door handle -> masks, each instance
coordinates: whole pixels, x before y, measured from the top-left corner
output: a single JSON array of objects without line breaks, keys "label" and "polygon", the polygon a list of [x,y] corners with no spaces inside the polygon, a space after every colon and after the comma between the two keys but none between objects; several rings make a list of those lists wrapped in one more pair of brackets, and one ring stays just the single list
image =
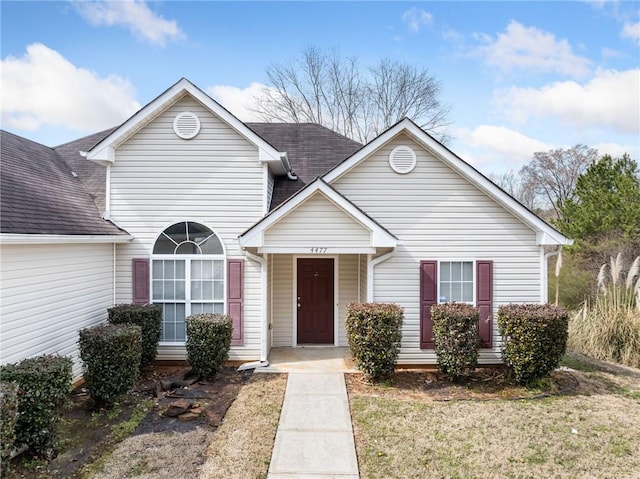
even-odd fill
[{"label": "door handle", "polygon": [[300,309],[301,305],[301,303],[297,303],[297,308]]}]

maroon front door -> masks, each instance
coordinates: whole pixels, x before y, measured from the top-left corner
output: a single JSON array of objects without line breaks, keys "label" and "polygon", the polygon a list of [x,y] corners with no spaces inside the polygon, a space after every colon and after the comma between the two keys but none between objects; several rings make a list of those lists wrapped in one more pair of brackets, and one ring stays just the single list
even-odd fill
[{"label": "maroon front door", "polygon": [[297,344],[334,344],[334,259],[301,258],[297,260]]}]

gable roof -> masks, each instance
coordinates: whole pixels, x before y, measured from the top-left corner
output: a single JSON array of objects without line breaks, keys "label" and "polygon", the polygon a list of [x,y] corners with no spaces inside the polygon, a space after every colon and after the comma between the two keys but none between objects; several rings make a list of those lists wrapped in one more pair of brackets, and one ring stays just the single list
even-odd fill
[{"label": "gable roof", "polygon": [[280,151],[286,152],[293,172],[298,179],[294,181],[284,176],[275,178],[274,188],[270,208],[272,210],[310,183],[330,170],[357,151],[362,148],[361,144],[327,128],[321,125],[312,123],[246,123],[246,125]]},{"label": "gable roof", "polygon": [[5,131],[1,131],[0,144],[1,149],[0,176],[0,233],[5,234],[24,235],[28,234],[43,235],[114,235],[128,237],[128,234],[110,222],[102,218],[91,197],[80,180],[72,174],[72,169],[54,149],[48,147]]},{"label": "gable roof", "polygon": [[538,245],[569,245],[574,242],[547,223],[450,150],[431,136],[410,120],[405,118],[389,128],[354,154],[325,174],[323,178],[326,182],[332,183],[352,169],[374,152],[400,133],[405,133],[449,167],[478,188],[536,232],[536,237]]},{"label": "gable roof", "polygon": [[286,174],[290,169],[285,155],[276,149],[208,95],[184,77],[146,105],[95,145],[87,153],[87,159],[106,164],[115,162],[115,148],[125,141],[151,121],[160,113],[186,95],[191,95],[235,130],[258,148],[260,161],[268,164],[275,174]]},{"label": "gable roof", "polygon": [[282,219],[317,192],[321,192],[331,202],[356,221],[372,232],[372,247],[395,247],[398,239],[390,232],[321,178],[317,178],[296,193],[287,201],[276,208],[244,232],[239,237],[241,247],[262,247],[263,235],[264,231]]}]

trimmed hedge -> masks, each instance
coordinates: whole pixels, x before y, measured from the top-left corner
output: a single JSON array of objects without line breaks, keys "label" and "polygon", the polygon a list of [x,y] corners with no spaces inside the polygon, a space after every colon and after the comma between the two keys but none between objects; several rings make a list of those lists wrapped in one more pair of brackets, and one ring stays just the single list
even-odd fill
[{"label": "trimmed hedge", "polygon": [[188,359],[193,369],[193,373],[199,377],[208,380],[214,380],[216,375],[220,370],[228,356],[232,335],[232,318],[227,315],[212,313],[204,313],[190,316],[186,318],[187,339],[186,344]]},{"label": "trimmed hedge", "polygon": [[108,320],[110,324],[134,324],[141,327],[142,346],[141,367],[144,367],[151,363],[156,357],[158,344],[161,336],[162,318],[163,307],[158,304],[120,304],[108,309]]},{"label": "trimmed hedge", "polygon": [[433,333],[438,364],[438,368],[450,379],[455,379],[473,372],[477,365],[480,343],[478,331],[479,312],[477,308],[465,303],[453,303],[438,304],[431,306],[431,317],[433,321]]},{"label": "trimmed hedge", "polygon": [[0,477],[7,477],[9,471],[11,450],[13,450],[16,436],[15,430],[18,414],[18,398],[19,388],[16,383],[8,382],[0,382]]},{"label": "trimmed hedge", "polygon": [[23,360],[18,363],[5,365],[0,368],[0,381],[13,382],[19,386],[18,403],[18,416],[15,429],[15,445],[28,444],[32,455],[48,458],[53,457],[55,450],[55,425],[61,417],[61,408],[70,393],[72,377],[72,362],[70,358],[54,355],[45,355]]},{"label": "trimmed hedge", "polygon": [[498,310],[498,328],[503,339],[502,350],[502,355],[505,362],[511,369],[517,382],[523,384],[529,383],[547,376],[557,367],[566,349],[569,315],[564,309],[553,305],[525,304],[511,304],[502,306]]},{"label": "trimmed hedge", "polygon": [[350,351],[358,366],[368,380],[377,381],[387,378],[393,373],[399,352],[402,334],[403,310],[400,306],[390,303],[352,303],[347,305],[346,327]]},{"label": "trimmed hedge", "polygon": [[128,324],[105,324],[81,330],[79,334],[79,340],[80,356],[84,363],[84,377],[87,389],[95,402],[109,406],[113,405],[119,396],[128,392],[135,384],[139,376],[141,357],[141,330],[140,326]]}]

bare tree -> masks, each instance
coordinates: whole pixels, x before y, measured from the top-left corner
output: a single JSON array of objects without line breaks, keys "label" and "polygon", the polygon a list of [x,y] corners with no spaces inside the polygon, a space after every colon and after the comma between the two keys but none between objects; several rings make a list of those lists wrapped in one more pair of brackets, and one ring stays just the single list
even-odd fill
[{"label": "bare tree", "polygon": [[447,123],[448,109],[439,99],[441,84],[424,69],[384,58],[374,67],[362,68],[357,57],[340,57],[336,51],[328,54],[314,47],[308,47],[296,61],[271,65],[266,69],[269,83],[256,99],[255,111],[264,121],[301,122],[319,123],[360,142],[367,142],[393,124],[405,117],[409,117],[424,129],[440,139],[445,139],[442,129]]},{"label": "bare tree", "polygon": [[591,163],[598,159],[598,151],[579,144],[568,149],[555,149],[545,152],[536,152],[531,162],[521,168],[519,174],[523,185],[535,194],[535,207],[543,209],[552,210],[556,219],[560,217],[560,211],[567,200],[574,198],[576,181]]},{"label": "bare tree", "polygon": [[536,209],[536,196],[530,184],[523,182],[519,173],[510,169],[500,174],[489,174],[488,177],[498,186],[525,206],[532,211]]}]

